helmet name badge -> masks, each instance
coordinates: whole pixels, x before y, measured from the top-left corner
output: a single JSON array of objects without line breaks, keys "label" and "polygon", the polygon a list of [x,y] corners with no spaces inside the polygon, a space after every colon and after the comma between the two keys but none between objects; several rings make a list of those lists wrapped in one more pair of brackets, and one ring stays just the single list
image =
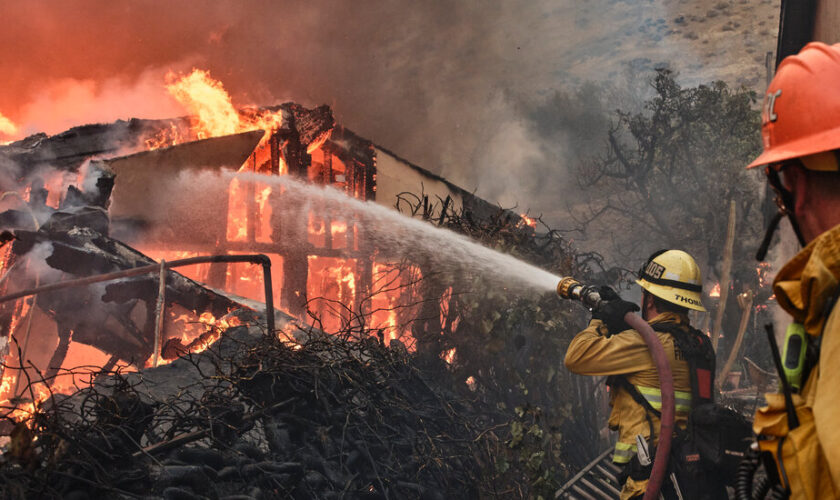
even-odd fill
[{"label": "helmet name badge", "polygon": [[651,261],[648,264],[645,270],[645,274],[655,279],[661,278],[665,270],[665,267],[655,262]]},{"label": "helmet name badge", "polygon": [[775,105],[776,99],[782,95],[782,90],[780,89],[775,92],[766,94],[763,107],[762,114],[762,120],[764,124],[771,122],[774,122],[779,118],[775,111]]}]

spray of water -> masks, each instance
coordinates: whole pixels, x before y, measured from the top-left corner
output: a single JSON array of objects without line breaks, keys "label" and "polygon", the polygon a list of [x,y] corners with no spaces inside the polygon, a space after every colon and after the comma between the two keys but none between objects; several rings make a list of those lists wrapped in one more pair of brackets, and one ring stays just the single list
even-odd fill
[{"label": "spray of water", "polygon": [[388,259],[428,259],[436,272],[478,276],[500,287],[517,291],[542,293],[554,290],[560,277],[508,255],[485,247],[464,236],[405,215],[381,205],[353,198],[334,188],[309,184],[287,176],[268,176],[251,173],[223,174],[221,179],[215,174],[198,174],[194,172],[181,180],[188,182],[191,190],[201,189],[211,183],[215,186],[227,186],[229,180],[235,177],[242,182],[255,182],[259,185],[270,186],[274,192],[282,192],[283,201],[273,209],[287,211],[290,220],[301,220],[300,214],[310,212],[313,216],[354,221],[362,230],[366,241],[382,251]]}]

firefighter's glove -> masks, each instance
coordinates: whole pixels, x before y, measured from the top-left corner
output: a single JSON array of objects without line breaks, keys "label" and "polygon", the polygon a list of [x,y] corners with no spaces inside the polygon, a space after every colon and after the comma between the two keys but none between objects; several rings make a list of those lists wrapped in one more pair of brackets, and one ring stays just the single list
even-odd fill
[{"label": "firefighter's glove", "polygon": [[608,287],[601,287],[598,294],[601,296],[602,302],[598,309],[592,311],[592,318],[601,320],[606,326],[608,331],[608,335],[617,334],[630,328],[624,320],[624,316],[629,312],[635,312],[640,310],[639,306],[629,301],[622,300],[616,292]]}]

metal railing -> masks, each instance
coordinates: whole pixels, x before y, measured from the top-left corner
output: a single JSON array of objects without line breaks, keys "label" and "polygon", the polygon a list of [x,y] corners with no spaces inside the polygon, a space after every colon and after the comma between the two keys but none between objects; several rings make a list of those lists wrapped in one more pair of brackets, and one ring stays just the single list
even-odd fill
[{"label": "metal railing", "polygon": [[[9,301],[46,292],[50,292],[68,288],[84,286],[96,283],[157,272],[160,272],[161,280],[165,279],[165,269],[175,268],[190,265],[210,263],[246,263],[259,264],[263,267],[266,325],[269,334],[275,330],[275,324],[273,298],[273,290],[270,267],[271,263],[269,257],[263,254],[252,254],[248,255],[221,255],[203,256],[167,261],[119,271],[76,279],[63,281],[19,291],[8,295],[0,296],[0,303]],[[155,337],[156,352],[159,348],[158,338],[160,331],[159,326],[163,307],[160,303]],[[158,303],[162,301],[163,291],[159,291]],[[162,280],[160,288],[165,290]],[[154,353],[157,359],[158,352]]]}]

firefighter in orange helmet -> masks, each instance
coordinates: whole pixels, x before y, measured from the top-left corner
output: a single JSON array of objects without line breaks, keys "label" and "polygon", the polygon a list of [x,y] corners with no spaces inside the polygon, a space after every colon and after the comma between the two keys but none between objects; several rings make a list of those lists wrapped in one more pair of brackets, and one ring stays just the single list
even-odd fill
[{"label": "firefighter in orange helmet", "polygon": [[836,395],[840,382],[840,315],[837,300],[840,289],[840,46],[814,42],[805,46],[799,53],[783,60],[765,95],[762,117],[763,153],[747,168],[762,167],[775,192],[779,212],[769,230],[758,256],[762,261],[776,225],[784,215],[789,218],[803,249],[778,272],[773,285],[778,304],[791,315],[807,346],[796,369],[784,375],[790,382],[787,398],[782,394],[767,394],[767,406],[757,411],[754,423],[761,451],[775,459],[776,465],[768,470],[782,492],[789,491],[793,499],[840,498],[840,398]]},{"label": "firefighter in orange helmet", "polygon": [[[620,299],[613,290],[604,287],[599,292],[605,303],[594,312],[589,326],[574,337],[565,354],[565,365],[572,372],[584,375],[609,376],[611,414],[609,420],[610,429],[619,431],[612,461],[623,468],[623,486],[620,499],[641,498],[645,491],[652,467],[646,455],[652,456],[659,437],[661,401],[658,372],[644,340],[638,332],[628,328],[623,318],[626,313],[640,310],[637,305]],[[702,283],[699,267],[688,253],[678,250],[662,250],[651,255],[640,270],[637,282],[642,288],[642,317],[649,322],[661,342],[672,369],[675,392],[675,423],[684,428],[694,401],[688,356],[678,346],[680,336],[689,335],[698,339],[709,376],[698,391],[703,398],[712,399],[714,356],[708,337],[689,325],[688,309],[705,311],[701,301]],[[721,498],[723,485],[679,484],[679,496],[672,481],[666,480],[662,490],[666,498]],[[649,453],[640,453],[640,447],[649,447]]]}]

